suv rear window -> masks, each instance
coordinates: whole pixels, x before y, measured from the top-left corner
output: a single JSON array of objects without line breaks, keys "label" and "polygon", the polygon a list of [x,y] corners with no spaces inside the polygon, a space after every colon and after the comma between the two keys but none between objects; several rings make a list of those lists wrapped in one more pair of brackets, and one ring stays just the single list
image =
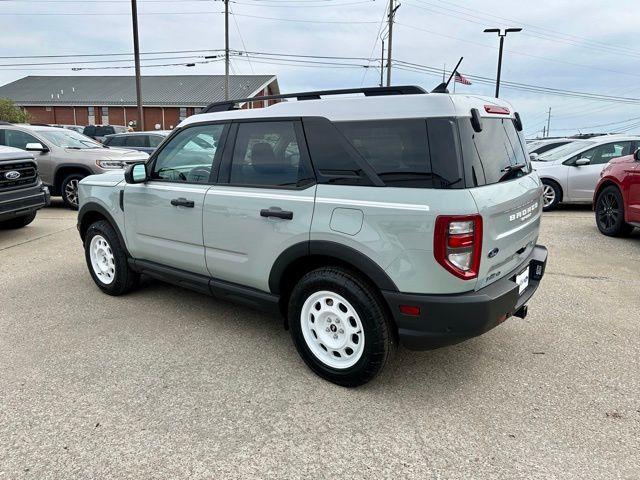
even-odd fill
[{"label": "suv rear window", "polygon": [[488,185],[512,179],[530,173],[531,169],[524,143],[514,126],[513,120],[506,118],[482,118],[482,132],[474,132],[469,119],[461,119],[459,122],[468,187]]},{"label": "suv rear window", "polygon": [[455,125],[451,120],[434,118],[435,119],[408,119],[373,121],[361,121],[336,123],[337,127],[368,163],[387,186],[435,188],[459,188],[463,187],[459,164],[457,143],[454,132]]}]

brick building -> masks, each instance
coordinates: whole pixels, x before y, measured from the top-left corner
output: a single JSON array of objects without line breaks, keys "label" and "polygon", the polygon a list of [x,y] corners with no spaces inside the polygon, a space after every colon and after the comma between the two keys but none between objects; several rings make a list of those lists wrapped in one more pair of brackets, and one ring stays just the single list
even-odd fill
[{"label": "brick building", "polygon": [[[82,125],[95,124],[128,125],[132,120],[139,126],[136,104],[135,77],[131,76],[28,76],[0,87],[0,98],[9,98],[29,113],[33,123]],[[142,76],[142,94],[144,109],[144,124],[146,130],[173,128],[183,119],[212,102],[224,100],[224,75],[179,75],[175,76]],[[270,75],[230,75],[229,89],[231,98],[249,98],[280,93],[276,76]],[[252,108],[264,106],[259,101],[248,105]]]}]

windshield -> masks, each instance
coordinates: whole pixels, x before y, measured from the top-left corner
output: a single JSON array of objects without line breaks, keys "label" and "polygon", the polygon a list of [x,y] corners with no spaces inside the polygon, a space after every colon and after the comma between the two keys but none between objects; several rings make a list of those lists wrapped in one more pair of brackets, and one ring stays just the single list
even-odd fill
[{"label": "windshield", "polygon": [[551,150],[538,156],[534,161],[539,161],[546,162],[558,160],[571,155],[579,151],[589,147],[595,145],[595,142],[590,141],[578,140],[557,148]]},{"label": "windshield", "polygon": [[104,148],[103,146],[92,139],[73,130],[61,129],[59,130],[41,130],[37,132],[55,145],[62,148],[83,149],[89,149]]}]

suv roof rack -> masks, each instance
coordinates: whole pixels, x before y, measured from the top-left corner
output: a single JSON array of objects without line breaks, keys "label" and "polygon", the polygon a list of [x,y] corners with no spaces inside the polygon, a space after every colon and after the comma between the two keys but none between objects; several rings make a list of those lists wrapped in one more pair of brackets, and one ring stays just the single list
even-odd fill
[{"label": "suv roof rack", "polygon": [[275,100],[291,98],[296,98],[298,101],[319,99],[323,96],[361,93],[365,96],[409,95],[410,94],[423,94],[427,93],[422,87],[409,85],[408,86],[371,87],[344,89],[314,91],[275,95],[271,95],[248,98],[238,99],[212,103],[203,109],[198,113],[207,113],[234,110],[239,102],[240,103],[269,100]]}]

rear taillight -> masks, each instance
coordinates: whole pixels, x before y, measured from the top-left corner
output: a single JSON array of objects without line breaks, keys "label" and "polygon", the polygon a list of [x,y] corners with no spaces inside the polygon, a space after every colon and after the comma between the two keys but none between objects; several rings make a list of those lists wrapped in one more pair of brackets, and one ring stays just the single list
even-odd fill
[{"label": "rear taillight", "polygon": [[482,217],[478,215],[470,215],[468,216],[440,216],[436,217],[434,244],[434,255],[439,264],[457,277],[467,280],[477,278],[480,264],[482,245]]}]

